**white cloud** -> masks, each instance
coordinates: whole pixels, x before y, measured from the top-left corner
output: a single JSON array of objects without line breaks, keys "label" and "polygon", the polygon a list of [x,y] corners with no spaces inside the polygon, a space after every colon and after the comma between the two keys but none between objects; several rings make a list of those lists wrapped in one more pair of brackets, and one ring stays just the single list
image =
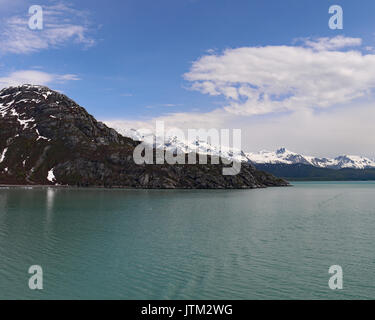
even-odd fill
[{"label": "white cloud", "polygon": [[333,50],[341,49],[349,47],[354,47],[361,46],[362,42],[362,38],[356,38],[340,36],[337,36],[333,38],[324,37],[315,39],[308,38],[304,38],[298,40],[300,40],[304,43],[304,45],[318,51]]},{"label": "white cloud", "polygon": [[74,81],[81,80],[77,75],[73,74],[65,74],[63,75],[54,75],[55,80],[60,82],[69,81]]},{"label": "white cloud", "polygon": [[43,17],[44,25],[43,30],[29,30],[28,23],[29,18],[26,14],[21,16],[13,16],[6,19],[0,24],[0,53],[3,54],[9,53],[26,54],[50,48],[56,48],[70,42],[82,44],[86,47],[91,46],[95,44],[95,40],[89,36],[90,30],[90,25],[87,12],[77,10],[65,4],[60,3],[52,6],[42,6],[43,10]]},{"label": "white cloud", "polygon": [[71,74],[65,74],[61,75],[48,73],[40,71],[32,70],[21,70],[19,71],[13,72],[7,75],[0,78],[0,88],[12,86],[16,86],[24,84],[48,85],[55,83],[60,83],[68,81],[73,81],[80,80],[77,75]]},{"label": "white cloud", "polygon": [[[192,83],[192,89],[214,96],[224,96],[227,100],[225,111],[240,115],[252,115],[286,111],[293,111],[305,108],[326,108],[331,106],[350,102],[361,97],[368,96],[375,87],[375,55],[369,54],[365,55],[358,51],[330,51],[325,49],[317,50],[300,46],[268,46],[264,47],[247,47],[226,50],[220,55],[206,55],[194,62],[189,72],[185,74],[185,79]],[[353,38],[338,37],[328,40],[318,40],[322,47],[338,48],[351,44],[360,43]]]}]

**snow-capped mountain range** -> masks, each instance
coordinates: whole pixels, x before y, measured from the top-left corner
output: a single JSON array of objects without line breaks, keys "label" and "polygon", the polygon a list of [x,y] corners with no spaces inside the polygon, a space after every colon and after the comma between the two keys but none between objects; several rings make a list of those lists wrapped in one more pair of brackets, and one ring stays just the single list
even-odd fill
[{"label": "snow-capped mountain range", "polygon": [[204,140],[187,141],[187,140],[182,141],[175,136],[165,137],[164,139],[164,143],[159,142],[154,135],[142,130],[128,129],[118,126],[114,125],[111,123],[106,123],[112,127],[118,132],[124,136],[136,141],[154,141],[153,145],[157,148],[164,147],[166,151],[173,153],[180,151],[187,153],[192,152],[196,152],[200,154],[209,154],[220,157],[240,162],[249,162],[248,158],[244,152],[239,150],[235,152],[230,148],[226,148],[212,145]]},{"label": "snow-capped mountain range", "polygon": [[331,158],[320,158],[309,156],[302,155],[288,150],[284,148],[281,148],[275,152],[266,151],[262,151],[258,153],[246,153],[246,155],[253,163],[264,164],[303,164],[310,165],[321,168],[340,169],[348,168],[355,169],[362,169],[375,168],[375,161],[365,157],[352,155],[347,155],[339,156],[333,159]]},{"label": "snow-capped mountain range", "polygon": [[[320,168],[339,169],[349,168],[354,169],[364,169],[375,168],[375,160],[360,156],[350,155],[344,155],[333,158],[321,158],[299,154],[282,148],[276,151],[262,151],[255,153],[246,153],[242,151],[234,152],[228,148],[229,149],[220,150],[220,146],[213,146],[205,141],[196,140],[192,142],[179,140],[175,137],[169,137],[165,139],[165,149],[173,153],[176,150],[181,150],[184,152],[196,151],[202,154],[208,153],[233,160],[244,162],[250,162],[254,164],[284,164],[288,165],[297,164],[302,164],[309,165]],[[137,141],[144,141],[148,137],[139,130],[119,128],[114,128],[119,132],[125,136]],[[155,146],[160,147],[160,143]]]}]

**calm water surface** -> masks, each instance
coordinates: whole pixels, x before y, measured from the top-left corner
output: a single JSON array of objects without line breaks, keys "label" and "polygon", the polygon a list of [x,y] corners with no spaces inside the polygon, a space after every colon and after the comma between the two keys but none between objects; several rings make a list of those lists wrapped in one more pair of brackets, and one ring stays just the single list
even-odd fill
[{"label": "calm water surface", "polygon": [[[0,299],[245,299],[375,299],[375,183],[297,183],[292,188],[272,188],[264,190],[219,191],[176,191],[37,189],[0,189]],[[37,292],[28,289],[28,268],[32,265],[42,265],[44,273],[44,290]],[[328,289],[329,266],[339,264],[344,269],[344,290],[338,292]]]}]

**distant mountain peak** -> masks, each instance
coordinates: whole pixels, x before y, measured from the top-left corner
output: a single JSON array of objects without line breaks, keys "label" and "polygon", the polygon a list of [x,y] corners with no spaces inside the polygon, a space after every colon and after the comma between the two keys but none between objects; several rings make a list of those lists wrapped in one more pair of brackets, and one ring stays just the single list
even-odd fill
[{"label": "distant mountain peak", "polygon": [[287,151],[285,147],[283,147],[279,149],[275,152],[278,154],[285,154]]}]

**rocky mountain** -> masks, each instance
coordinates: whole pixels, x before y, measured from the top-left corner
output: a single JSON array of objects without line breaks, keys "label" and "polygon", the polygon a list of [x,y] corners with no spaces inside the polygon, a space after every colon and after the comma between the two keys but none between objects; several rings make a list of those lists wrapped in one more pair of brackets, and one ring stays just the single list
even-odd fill
[{"label": "rocky mountain", "polygon": [[6,88],[0,91],[0,184],[29,185],[50,185],[91,186],[140,188],[254,188],[270,186],[285,186],[289,183],[270,174],[259,171],[249,163],[242,164],[240,174],[233,176],[223,176],[222,171],[223,165],[211,165],[209,156],[208,165],[167,165],[136,165],[133,159],[133,150],[140,143],[122,135],[98,121],[83,108],[65,95],[41,86],[23,85],[23,86]]}]

